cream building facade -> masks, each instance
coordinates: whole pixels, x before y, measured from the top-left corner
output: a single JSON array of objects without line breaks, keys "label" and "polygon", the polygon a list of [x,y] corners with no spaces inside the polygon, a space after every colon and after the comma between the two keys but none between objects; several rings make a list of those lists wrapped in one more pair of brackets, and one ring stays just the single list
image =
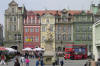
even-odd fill
[{"label": "cream building facade", "polygon": [[96,62],[100,57],[100,20],[98,21],[97,22],[93,24],[93,56]]},{"label": "cream building facade", "polygon": [[[44,52],[44,62],[45,64],[52,64],[52,62],[55,56],[55,17],[52,14],[46,13],[44,15],[41,16],[41,47],[45,49],[45,52]],[[48,59],[49,59],[49,60]],[[48,60],[48,61],[47,61]]]},{"label": "cream building facade", "polygon": [[21,50],[23,47],[23,24],[25,16],[25,14],[26,10],[24,6],[20,7],[19,8],[18,4],[13,0],[9,3],[8,9],[5,10],[5,43],[4,41],[5,46],[10,47],[16,47],[16,49]]},{"label": "cream building facade", "polygon": [[[52,46],[52,47],[55,52],[55,17],[53,15],[49,14],[44,14],[46,15],[41,16],[41,47],[44,48],[45,48],[45,46],[46,44],[47,46],[46,41],[49,37],[49,36],[51,33],[53,41]],[[48,34],[49,32],[50,34]],[[48,46],[48,48],[49,48],[49,47]],[[51,49],[51,48],[50,47],[50,49]]]}]

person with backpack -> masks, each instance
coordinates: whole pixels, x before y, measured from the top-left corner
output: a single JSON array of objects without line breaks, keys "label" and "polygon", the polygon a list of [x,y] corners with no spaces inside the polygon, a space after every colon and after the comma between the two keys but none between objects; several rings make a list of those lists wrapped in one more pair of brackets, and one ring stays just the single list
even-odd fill
[{"label": "person with backpack", "polygon": [[41,60],[40,61],[41,66],[45,66],[44,65],[43,59]]},{"label": "person with backpack", "polygon": [[36,66],[39,66],[40,60],[40,56],[36,62]]},{"label": "person with backpack", "polygon": [[18,58],[16,58],[16,60],[14,64],[14,66],[20,66],[20,64]]},{"label": "person with backpack", "polygon": [[60,62],[61,66],[63,66],[64,65],[64,61],[62,59]]},{"label": "person with backpack", "polygon": [[25,60],[26,66],[29,66],[30,59],[29,61],[28,56]]},{"label": "person with backpack", "polygon": [[23,56],[21,56],[21,60],[22,66],[25,66],[25,57]]}]

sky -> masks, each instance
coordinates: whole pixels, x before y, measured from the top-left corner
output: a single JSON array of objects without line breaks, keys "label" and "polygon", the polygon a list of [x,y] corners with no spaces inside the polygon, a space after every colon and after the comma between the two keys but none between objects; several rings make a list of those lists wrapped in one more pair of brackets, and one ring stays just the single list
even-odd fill
[{"label": "sky", "polygon": [[[61,10],[65,8],[69,10],[89,10],[90,8],[90,4],[93,3],[97,4],[100,3],[100,0],[14,0],[19,4],[17,5],[22,6],[24,4],[27,10],[46,10],[44,9],[53,10]],[[4,26],[4,14],[5,10],[8,8],[8,4],[13,0],[0,0],[0,24],[3,24]]]}]

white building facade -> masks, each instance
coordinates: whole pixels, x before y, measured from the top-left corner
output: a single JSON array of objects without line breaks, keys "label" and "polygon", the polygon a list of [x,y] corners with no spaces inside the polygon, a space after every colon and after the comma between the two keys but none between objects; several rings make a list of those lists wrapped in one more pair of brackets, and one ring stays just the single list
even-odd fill
[{"label": "white building facade", "polygon": [[97,61],[100,57],[100,20],[98,21],[97,22],[93,24],[93,50],[94,60]]}]

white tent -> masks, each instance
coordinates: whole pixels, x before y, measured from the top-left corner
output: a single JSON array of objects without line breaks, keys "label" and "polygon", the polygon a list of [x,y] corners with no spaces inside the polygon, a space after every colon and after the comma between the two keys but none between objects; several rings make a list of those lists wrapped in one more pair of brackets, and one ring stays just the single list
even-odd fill
[{"label": "white tent", "polygon": [[34,48],[33,51],[45,51],[45,49],[41,48],[37,47],[39,48]]},{"label": "white tent", "polygon": [[22,49],[22,51],[32,51],[32,49],[30,48],[26,48]]},{"label": "white tent", "polygon": [[10,52],[16,52],[18,51],[12,48],[5,48]]}]

